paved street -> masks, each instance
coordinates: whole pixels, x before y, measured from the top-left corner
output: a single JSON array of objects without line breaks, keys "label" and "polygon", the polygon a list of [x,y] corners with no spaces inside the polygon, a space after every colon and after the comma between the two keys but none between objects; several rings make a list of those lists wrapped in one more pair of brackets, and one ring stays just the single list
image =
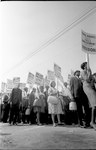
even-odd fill
[{"label": "paved street", "polygon": [[96,131],[93,130],[95,129],[85,129],[77,127],[67,126],[60,126],[54,127],[51,125],[40,126],[32,125],[26,125],[10,126],[7,124],[0,123],[0,149],[15,149],[19,150],[28,149],[95,149],[96,147]]}]

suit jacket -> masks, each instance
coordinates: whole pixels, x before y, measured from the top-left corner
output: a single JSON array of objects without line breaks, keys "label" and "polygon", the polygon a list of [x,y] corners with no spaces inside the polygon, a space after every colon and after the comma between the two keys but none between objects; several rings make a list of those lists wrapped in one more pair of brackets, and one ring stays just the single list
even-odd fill
[{"label": "suit jacket", "polygon": [[82,84],[81,79],[80,79],[75,76],[71,78],[70,81],[70,87],[71,93],[74,98],[79,97],[81,97],[83,91],[83,87]]},{"label": "suit jacket", "polygon": [[22,90],[18,88],[13,88],[11,95],[10,100],[12,103],[13,104],[18,104],[19,106],[20,102],[22,102]]},{"label": "suit jacket", "polygon": [[32,108],[34,100],[35,100],[35,95],[32,91],[29,96],[29,101],[31,109]]}]

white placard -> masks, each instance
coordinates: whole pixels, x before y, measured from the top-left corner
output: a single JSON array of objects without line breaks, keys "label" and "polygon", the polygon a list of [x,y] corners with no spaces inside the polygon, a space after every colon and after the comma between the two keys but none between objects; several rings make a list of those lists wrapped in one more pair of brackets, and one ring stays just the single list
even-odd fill
[{"label": "white placard", "polygon": [[86,32],[82,30],[82,50],[87,53],[92,54],[96,54],[96,35],[94,34],[86,33]]},{"label": "white placard", "polygon": [[34,82],[34,73],[33,75],[30,71],[28,75],[27,82],[29,84],[33,84]]},{"label": "white placard", "polygon": [[54,71],[48,70],[47,73],[47,79],[51,81],[55,81],[55,76]]},{"label": "white placard", "polygon": [[35,84],[40,85],[44,84],[43,83],[43,75],[37,72],[36,71],[35,80]]},{"label": "white placard", "polygon": [[7,79],[7,87],[6,91],[7,93],[11,93],[11,92],[13,88],[13,80]]},{"label": "white placard", "polygon": [[54,72],[56,77],[61,78],[61,67],[60,67],[56,64],[54,64]]},{"label": "white placard", "polygon": [[6,83],[2,82],[1,85],[1,91],[2,93],[6,92],[6,85],[7,87]]}]

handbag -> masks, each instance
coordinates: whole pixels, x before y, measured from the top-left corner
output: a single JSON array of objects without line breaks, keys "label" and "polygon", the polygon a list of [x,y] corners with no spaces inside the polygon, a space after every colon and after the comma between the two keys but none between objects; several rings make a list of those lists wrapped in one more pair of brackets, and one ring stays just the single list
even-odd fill
[{"label": "handbag", "polygon": [[33,103],[33,106],[37,107],[41,107],[42,105],[40,99],[38,99],[36,98]]},{"label": "handbag", "polygon": [[59,101],[57,97],[55,96],[48,96],[48,98],[47,102],[52,104],[57,105]]},{"label": "handbag", "polygon": [[25,115],[30,115],[30,108],[27,108],[25,112]]},{"label": "handbag", "polygon": [[76,102],[73,101],[69,103],[69,110],[77,110],[77,107]]}]

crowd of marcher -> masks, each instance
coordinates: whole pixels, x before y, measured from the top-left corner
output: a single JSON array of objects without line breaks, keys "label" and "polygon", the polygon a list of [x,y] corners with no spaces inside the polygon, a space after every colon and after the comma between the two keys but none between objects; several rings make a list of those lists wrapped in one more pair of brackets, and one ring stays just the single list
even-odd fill
[{"label": "crowd of marcher", "polygon": [[81,67],[82,71],[77,70],[74,72],[74,76],[71,77],[69,85],[67,82],[63,82],[64,86],[64,90],[63,88],[61,92],[56,89],[56,85],[55,81],[51,81],[50,86],[43,87],[45,86],[40,86],[37,88],[33,88],[31,92],[32,93],[26,93],[28,92],[28,88],[24,88],[24,92],[22,95],[22,91],[19,87],[19,83],[17,88],[13,88],[12,92],[11,92],[10,96],[6,95],[5,95],[3,99],[2,110],[2,122],[6,123],[6,122],[10,124],[11,125],[20,124],[18,123],[25,124],[31,124],[29,125],[35,124],[39,125],[46,124],[53,124],[54,127],[58,125],[66,124],[75,125],[81,127],[88,128],[92,128],[96,129],[95,115],[96,99],[96,73],[92,74],[91,69],[87,67],[87,63],[85,62],[81,64]]}]

